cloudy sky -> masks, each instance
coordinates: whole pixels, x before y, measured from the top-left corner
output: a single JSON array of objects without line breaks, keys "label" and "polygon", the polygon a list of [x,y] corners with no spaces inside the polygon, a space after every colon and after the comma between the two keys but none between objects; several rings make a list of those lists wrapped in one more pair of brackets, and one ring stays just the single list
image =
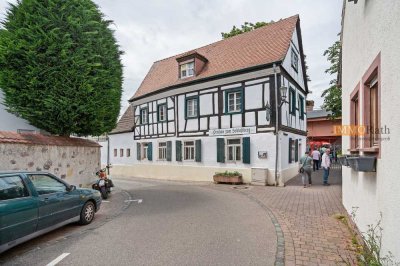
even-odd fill
[{"label": "cloudy sky", "polygon": [[[125,53],[122,58],[124,67],[124,78],[122,106],[122,112],[129,105],[127,101],[134,93],[154,61],[158,60],[220,40],[222,32],[229,31],[233,25],[240,25],[245,22],[270,21],[288,17],[296,14],[300,15],[303,44],[309,68],[308,74],[312,80],[309,84],[309,88],[312,92],[307,98],[315,101],[315,106],[319,107],[323,102],[321,94],[332,78],[323,71],[328,67],[328,63],[323,55],[324,50],[337,40],[340,27],[342,0],[206,0],[202,1],[176,0],[152,0],[142,1],[120,0],[94,0],[108,19],[114,20],[117,40]],[[3,19],[7,2],[17,2],[13,0],[0,0],[0,19]]]}]

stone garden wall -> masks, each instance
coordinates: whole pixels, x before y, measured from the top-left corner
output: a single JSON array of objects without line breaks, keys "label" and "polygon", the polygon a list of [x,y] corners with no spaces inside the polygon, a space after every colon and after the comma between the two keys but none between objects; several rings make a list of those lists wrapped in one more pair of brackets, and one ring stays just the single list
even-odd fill
[{"label": "stone garden wall", "polygon": [[[28,141],[28,143],[17,143],[21,140],[5,142],[0,133],[0,171],[18,170],[39,171],[43,171],[52,173],[65,180],[69,183],[78,186],[84,186],[96,179],[95,173],[100,169],[100,146],[96,143],[76,138],[68,141],[66,146],[66,141],[60,141],[65,137],[50,137],[49,142],[53,145],[48,145],[38,144],[38,141]],[[72,146],[74,141],[77,146]]]}]

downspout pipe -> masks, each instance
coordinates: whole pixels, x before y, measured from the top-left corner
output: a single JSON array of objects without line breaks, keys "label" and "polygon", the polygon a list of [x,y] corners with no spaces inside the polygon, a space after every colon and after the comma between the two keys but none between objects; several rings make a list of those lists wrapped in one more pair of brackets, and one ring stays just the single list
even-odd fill
[{"label": "downspout pipe", "polygon": [[279,150],[279,111],[280,105],[278,102],[278,98],[279,88],[278,88],[277,67],[275,63],[273,65],[275,89],[275,134],[276,138],[275,167],[275,186],[278,186],[278,168]]}]

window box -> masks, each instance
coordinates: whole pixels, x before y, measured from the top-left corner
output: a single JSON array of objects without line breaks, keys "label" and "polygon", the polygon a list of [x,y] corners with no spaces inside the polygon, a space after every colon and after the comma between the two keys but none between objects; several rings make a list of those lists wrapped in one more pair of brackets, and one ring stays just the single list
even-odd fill
[{"label": "window box", "polygon": [[214,183],[221,183],[238,184],[242,184],[243,182],[242,174],[241,174],[238,172],[231,172],[225,171],[227,172],[220,173],[216,173],[213,177]]},{"label": "window box", "polygon": [[347,166],[347,167],[351,166],[349,164],[348,158],[356,157],[359,155],[355,155],[347,154],[348,155],[338,156],[339,163],[343,166]]},{"label": "window box", "polygon": [[355,171],[360,172],[376,172],[376,165],[377,157],[373,156],[356,156],[354,157],[348,157],[347,160],[349,162],[349,166]]}]

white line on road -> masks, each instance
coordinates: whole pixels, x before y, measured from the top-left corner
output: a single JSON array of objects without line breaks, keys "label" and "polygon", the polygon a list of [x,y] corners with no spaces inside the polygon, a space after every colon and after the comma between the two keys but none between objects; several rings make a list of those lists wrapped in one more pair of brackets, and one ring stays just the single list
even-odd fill
[{"label": "white line on road", "polygon": [[45,266],[55,266],[57,264],[62,260],[69,255],[71,254],[69,253],[64,253],[62,254],[54,260]]},{"label": "white line on road", "polygon": [[136,199],[134,200],[125,200],[125,202],[130,202],[137,201],[138,203],[142,203],[143,200],[141,199]]},{"label": "white line on road", "polygon": [[102,200],[102,202],[110,203],[109,202],[111,201]]}]

